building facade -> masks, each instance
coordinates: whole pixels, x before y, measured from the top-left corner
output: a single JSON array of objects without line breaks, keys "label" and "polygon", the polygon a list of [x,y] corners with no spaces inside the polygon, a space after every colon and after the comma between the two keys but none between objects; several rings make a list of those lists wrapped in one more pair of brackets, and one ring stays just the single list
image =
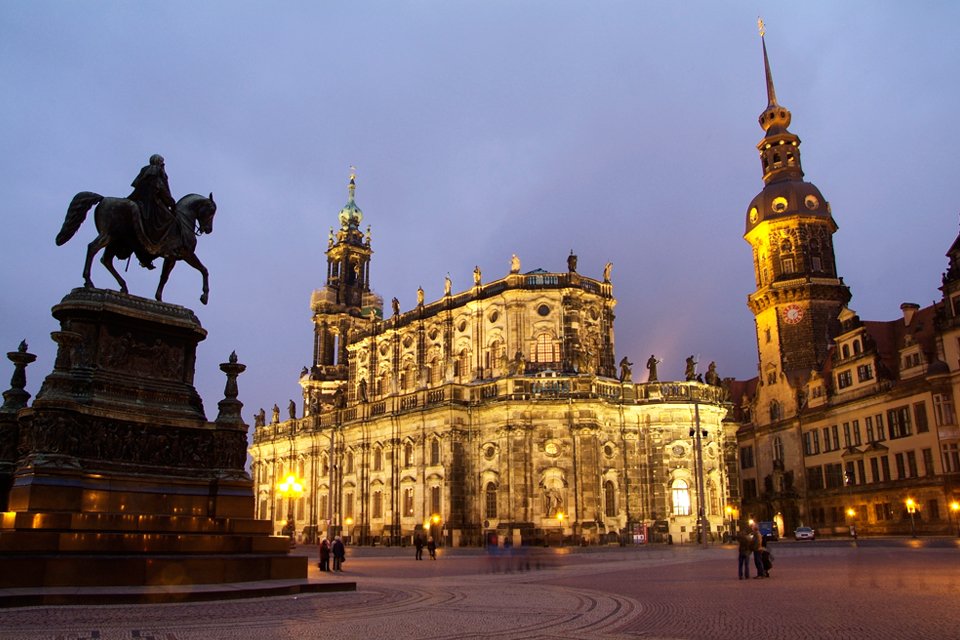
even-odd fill
[{"label": "building facade", "polygon": [[735,414],[742,424],[738,435],[743,511],[754,519],[777,520],[783,532],[804,524],[827,534],[849,534],[852,525],[862,533],[890,534],[954,532],[960,527],[958,428],[953,396],[960,380],[960,348],[957,316],[960,297],[960,237],[948,251],[949,271],[942,276],[943,299],[925,308],[905,302],[901,318],[884,322],[862,321],[847,305],[851,293],[837,273],[832,235],[838,230],[829,204],[815,186],[803,180],[798,137],[788,130],[792,113],[778,103],[764,41],[763,52],[769,104],[758,119],[765,135],[758,145],[765,187],[748,205],[745,238],[752,247],[756,289],[747,299],[755,320],[759,361],[758,378],[730,385],[742,399]]},{"label": "building facade", "polygon": [[[276,405],[270,420],[260,411],[250,452],[258,495],[257,515],[306,537],[343,534],[358,544],[397,544],[426,532],[454,545],[479,545],[495,534],[518,543],[632,541],[655,539],[693,540],[700,526],[720,538],[730,527],[727,507],[736,496],[736,424],[726,420],[728,392],[711,369],[706,381],[658,382],[654,368],[647,383],[635,383],[626,357],[615,363],[613,287],[609,264],[600,280],[581,275],[571,253],[565,271],[522,271],[515,255],[506,275],[487,282],[476,268],[471,289],[454,293],[448,278],[443,298],[427,303],[420,289],[416,308],[403,312],[394,298],[387,318],[380,299],[370,288],[370,234],[359,231],[362,214],[355,201],[355,181],[351,175],[348,203],[339,213],[340,229],[328,240],[326,284],[312,295],[314,331],[313,365],[301,371],[302,416],[291,400],[287,419],[281,420]],[[292,474],[301,492],[285,492]]]}]

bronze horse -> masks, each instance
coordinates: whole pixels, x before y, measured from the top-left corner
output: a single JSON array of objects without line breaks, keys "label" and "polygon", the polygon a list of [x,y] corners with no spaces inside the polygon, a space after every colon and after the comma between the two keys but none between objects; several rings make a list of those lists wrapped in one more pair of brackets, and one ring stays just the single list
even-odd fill
[{"label": "bronze horse", "polygon": [[92,192],[80,192],[72,200],[62,227],[56,238],[57,246],[63,245],[74,235],[84,221],[91,206],[96,205],[94,221],[99,235],[88,245],[83,275],[85,288],[94,286],[90,276],[93,258],[101,250],[105,250],[100,261],[118,282],[122,293],[128,293],[127,285],[113,265],[113,258],[128,259],[134,253],[144,267],[153,268],[151,261],[157,257],[163,257],[160,281],[154,298],[161,302],[163,289],[173,268],[178,260],[182,260],[202,273],[203,284],[201,302],[207,304],[209,290],[207,270],[195,254],[198,235],[212,232],[216,206],[212,192],[208,198],[194,193],[184,196],[176,203],[176,216],[170,220],[167,230],[159,241],[153,242],[146,239],[142,226],[140,208],[135,201],[125,198],[104,197]]}]

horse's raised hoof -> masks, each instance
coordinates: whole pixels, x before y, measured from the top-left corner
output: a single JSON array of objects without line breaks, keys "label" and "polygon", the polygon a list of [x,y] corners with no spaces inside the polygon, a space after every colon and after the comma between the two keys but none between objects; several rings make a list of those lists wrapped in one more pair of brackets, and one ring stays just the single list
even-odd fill
[{"label": "horse's raised hoof", "polygon": [[95,288],[93,283],[89,280],[86,280],[84,283],[84,288]]},{"label": "horse's raised hoof", "polygon": [[208,296],[206,293],[201,296],[200,300],[203,305],[206,305],[208,300]]}]

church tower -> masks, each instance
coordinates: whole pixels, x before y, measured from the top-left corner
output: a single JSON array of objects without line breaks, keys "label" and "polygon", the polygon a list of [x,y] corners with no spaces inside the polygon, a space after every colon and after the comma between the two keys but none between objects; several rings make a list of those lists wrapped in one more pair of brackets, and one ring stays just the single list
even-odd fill
[{"label": "church tower", "polygon": [[812,370],[821,368],[838,329],[838,315],[850,298],[849,289],[837,275],[832,234],[837,230],[830,206],[817,187],[803,179],[799,137],[787,130],[791,120],[791,112],[777,101],[761,21],[761,34],[768,104],[759,117],[759,123],[765,134],[757,146],[761,162],[764,187],[747,208],[745,239],[752,247],[756,289],[748,298],[748,305],[755,317],[759,362],[759,385],[755,420],[760,423],[773,422],[785,417],[784,410],[796,410],[796,389],[800,389]]},{"label": "church tower", "polygon": [[372,253],[369,226],[365,235],[359,228],[364,214],[355,202],[356,172],[351,172],[348,188],[348,200],[338,214],[340,228],[335,235],[332,227],[328,238],[326,284],[322,288],[314,291],[311,298],[314,327],[313,365],[301,375],[301,385],[304,390],[305,413],[319,411],[324,405],[333,406],[337,392],[348,381],[347,349],[357,331],[382,316],[382,299],[370,290],[370,265]]}]

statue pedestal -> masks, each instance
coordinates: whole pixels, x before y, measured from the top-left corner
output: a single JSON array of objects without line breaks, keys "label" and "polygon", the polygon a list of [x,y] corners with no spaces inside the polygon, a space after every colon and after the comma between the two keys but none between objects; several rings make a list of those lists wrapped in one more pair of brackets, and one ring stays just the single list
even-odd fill
[{"label": "statue pedestal", "polygon": [[[244,365],[224,365],[230,390],[216,422],[208,422],[193,383],[196,346],[207,334],[191,311],[182,307],[98,289],[75,289],[52,309],[62,328],[52,335],[60,346],[53,371],[47,376],[32,406],[15,411],[18,442],[7,506],[0,525],[0,587],[42,587],[174,585],[307,578],[307,557],[290,557],[288,539],[271,535],[271,522],[255,520],[252,482],[245,470],[247,438],[236,397],[236,377]],[[13,415],[3,416],[8,439]]]}]

